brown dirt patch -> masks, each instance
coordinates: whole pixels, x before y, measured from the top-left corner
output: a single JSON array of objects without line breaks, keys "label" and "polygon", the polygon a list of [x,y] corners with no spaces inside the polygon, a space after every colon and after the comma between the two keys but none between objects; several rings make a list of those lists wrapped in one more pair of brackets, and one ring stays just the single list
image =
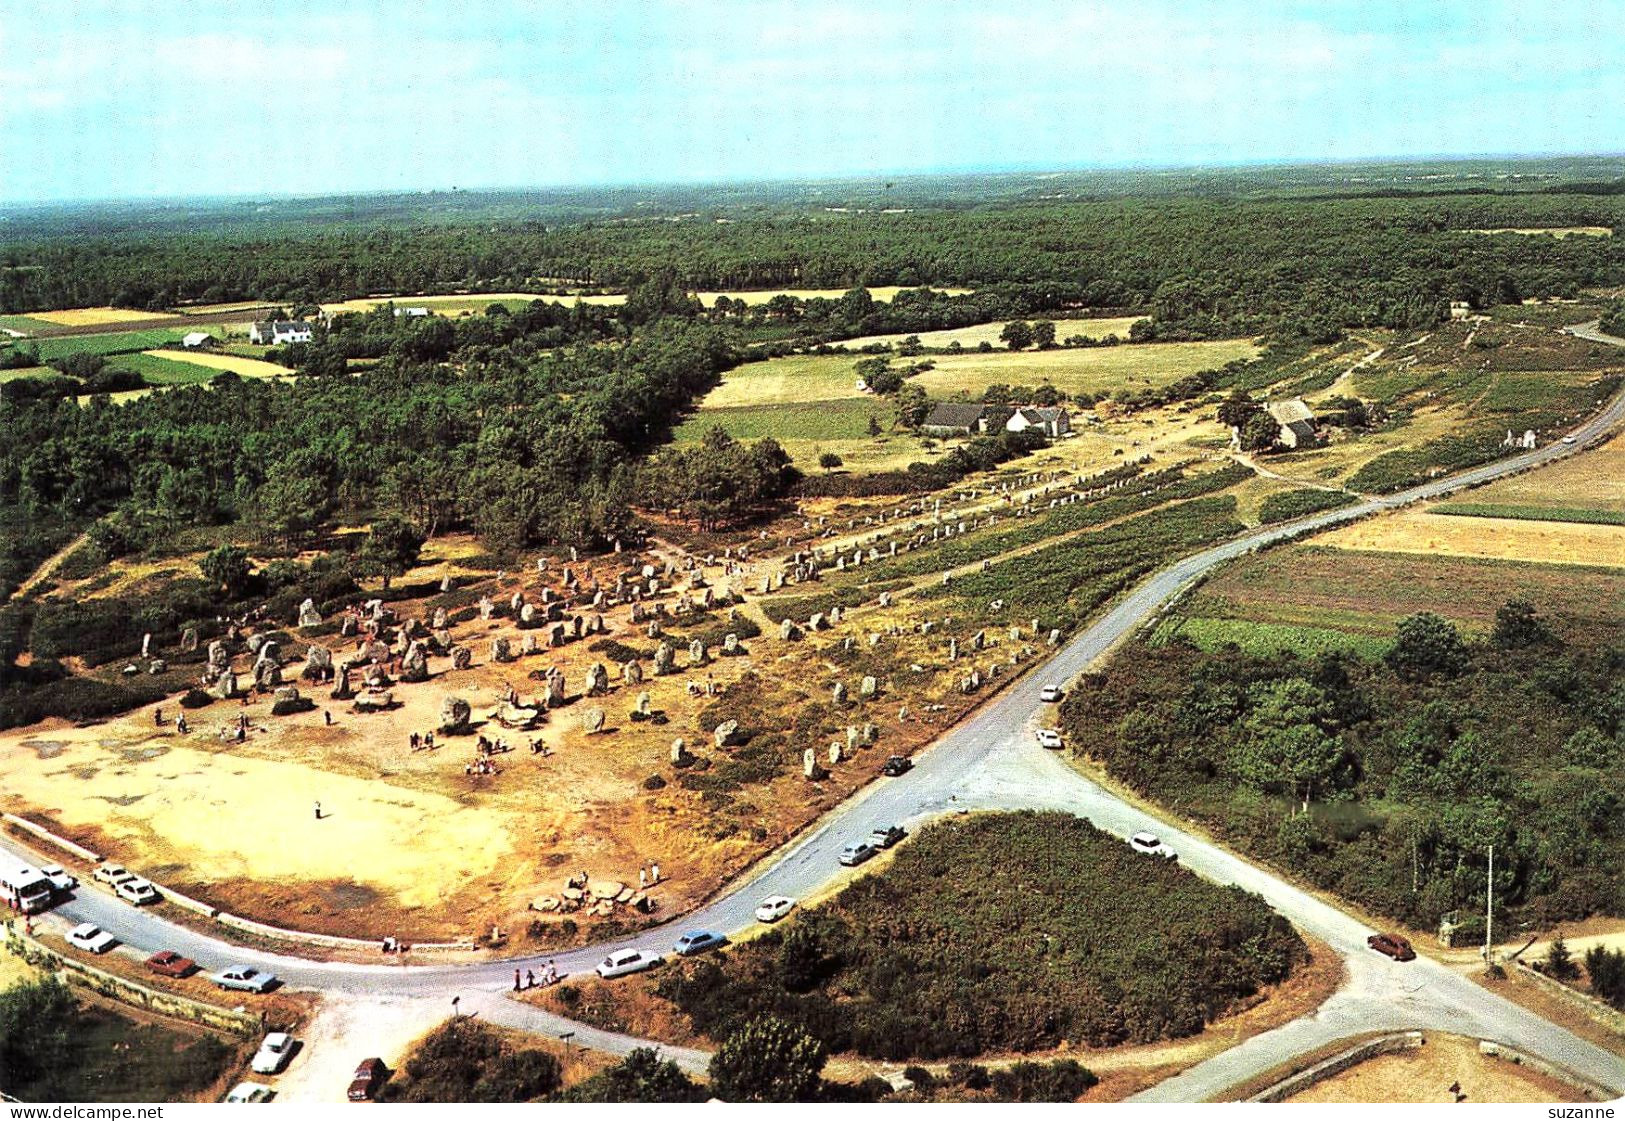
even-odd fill
[{"label": "brown dirt patch", "polygon": [[1467,1103],[1573,1102],[1586,1100],[1585,1096],[1567,1084],[1506,1060],[1484,1056],[1479,1052],[1477,1040],[1448,1035],[1429,1034],[1422,1048],[1375,1057],[1325,1080],[1286,1100],[1293,1103],[1403,1103],[1452,1102],[1458,1099],[1448,1088],[1457,1083]]}]

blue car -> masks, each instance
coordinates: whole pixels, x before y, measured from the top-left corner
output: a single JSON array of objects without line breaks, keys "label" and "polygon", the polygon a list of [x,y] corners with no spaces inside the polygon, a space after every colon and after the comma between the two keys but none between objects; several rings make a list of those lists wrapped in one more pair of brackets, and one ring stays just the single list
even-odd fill
[{"label": "blue car", "polygon": [[692,931],[680,936],[674,947],[674,953],[680,956],[692,956],[725,946],[728,940],[724,935],[709,931]]}]

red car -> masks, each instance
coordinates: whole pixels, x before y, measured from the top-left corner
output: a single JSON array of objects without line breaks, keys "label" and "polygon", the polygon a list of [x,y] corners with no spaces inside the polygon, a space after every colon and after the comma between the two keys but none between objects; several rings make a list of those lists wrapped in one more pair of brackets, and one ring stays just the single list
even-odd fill
[{"label": "red car", "polygon": [[373,1057],[362,1061],[356,1069],[352,1082],[347,1090],[347,1096],[350,1101],[371,1101],[390,1073],[381,1058]]},{"label": "red car", "polygon": [[1411,943],[1402,935],[1391,933],[1380,933],[1369,936],[1367,941],[1370,948],[1401,962],[1413,960],[1416,955]]},{"label": "red car", "polygon": [[154,973],[173,978],[185,978],[199,968],[193,960],[186,958],[171,950],[164,950],[153,954],[146,962],[146,967]]}]

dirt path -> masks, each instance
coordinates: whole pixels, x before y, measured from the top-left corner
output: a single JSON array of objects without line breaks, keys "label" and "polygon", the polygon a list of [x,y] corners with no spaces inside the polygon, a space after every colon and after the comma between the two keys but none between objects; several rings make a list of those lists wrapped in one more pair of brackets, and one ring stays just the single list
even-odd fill
[{"label": "dirt path", "polygon": [[13,599],[19,599],[32,593],[35,588],[46,580],[74,549],[87,539],[87,534],[81,534],[46,559],[18,588],[13,595]]}]

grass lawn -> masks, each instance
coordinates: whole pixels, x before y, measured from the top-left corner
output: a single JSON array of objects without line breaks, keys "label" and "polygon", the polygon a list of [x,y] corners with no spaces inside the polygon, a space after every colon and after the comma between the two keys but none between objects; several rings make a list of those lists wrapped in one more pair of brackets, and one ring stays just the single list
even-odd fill
[{"label": "grass lawn", "polygon": [[1290,650],[1303,658],[1343,650],[1368,659],[1380,658],[1392,644],[1392,638],[1324,627],[1267,623],[1250,620],[1179,616],[1167,620],[1158,626],[1151,639],[1153,645],[1165,643],[1178,635],[1207,653],[1220,650],[1233,643],[1248,655],[1263,657]]},{"label": "grass lawn", "polygon": [[677,440],[698,440],[712,425],[720,425],[735,439],[754,439],[771,436],[781,439],[868,439],[868,421],[872,417],[885,429],[889,429],[893,418],[889,402],[872,396],[853,399],[821,401],[804,404],[785,404],[702,409],[676,431]]},{"label": "grass lawn", "polygon": [[57,376],[57,371],[46,366],[34,366],[15,369],[0,370],[0,383],[34,377],[46,377]]},{"label": "grass lawn", "polygon": [[22,315],[0,315],[0,328],[14,330],[26,333],[31,333],[54,326],[50,321],[37,317]]},{"label": "grass lawn", "polygon": [[89,353],[105,355],[132,353],[154,349],[179,342],[188,331],[181,328],[161,328],[122,332],[42,339],[32,342],[37,347],[42,363],[76,353]]},{"label": "grass lawn", "polygon": [[219,371],[156,354],[136,353],[115,355],[110,361],[110,365],[138,373],[151,385],[177,385],[206,383],[218,375]]},{"label": "grass lawn", "polygon": [[253,357],[197,351],[160,350],[146,352],[147,356],[205,369],[214,372],[229,371],[244,377],[259,378],[275,378],[291,376],[292,372],[286,367]]}]

